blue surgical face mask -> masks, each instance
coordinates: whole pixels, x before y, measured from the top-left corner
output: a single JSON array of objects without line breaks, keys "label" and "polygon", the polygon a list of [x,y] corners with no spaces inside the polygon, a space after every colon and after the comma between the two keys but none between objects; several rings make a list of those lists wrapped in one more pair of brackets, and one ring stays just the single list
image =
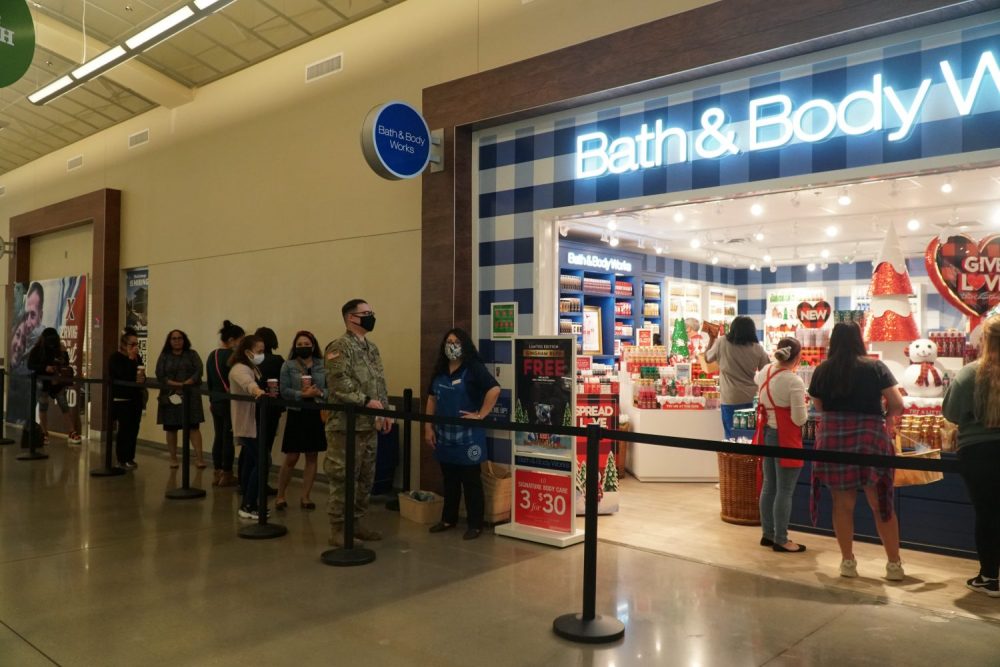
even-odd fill
[{"label": "blue surgical face mask", "polygon": [[462,358],[462,347],[461,343],[455,343],[449,342],[445,344],[445,354],[448,359],[454,361]]}]

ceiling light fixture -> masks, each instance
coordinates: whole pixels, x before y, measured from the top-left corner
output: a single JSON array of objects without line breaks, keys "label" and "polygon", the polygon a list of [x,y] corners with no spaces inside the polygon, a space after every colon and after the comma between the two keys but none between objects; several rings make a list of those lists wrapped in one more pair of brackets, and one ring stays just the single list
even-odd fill
[{"label": "ceiling light fixture", "polygon": [[949,194],[953,192],[953,188],[950,177],[947,177],[944,183],[940,186],[940,191],[945,194]]},{"label": "ceiling light fixture", "polygon": [[762,258],[763,262],[769,265],[772,261],[772,256],[769,254],[765,254]]},{"label": "ceiling light fixture", "polygon": [[636,244],[638,249],[645,249],[646,247],[646,241],[645,239],[640,237],[637,241]]},{"label": "ceiling light fixture", "polygon": [[852,203],[852,199],[849,194],[846,187],[842,189],[837,201],[839,205],[844,207],[848,206]]},{"label": "ceiling light fixture", "polygon": [[812,272],[814,272],[816,268],[816,264],[812,262],[811,262],[807,264],[807,271]]},{"label": "ceiling light fixture", "polygon": [[828,237],[832,238],[836,237],[839,233],[839,229],[836,225],[831,225],[825,228],[825,232]]},{"label": "ceiling light fixture", "polygon": [[600,237],[601,242],[607,243],[611,240],[610,239],[609,235],[605,232],[606,233],[602,233],[601,238]]},{"label": "ceiling light fixture", "polygon": [[609,242],[610,246],[612,247],[616,247],[619,245],[619,241],[618,237],[614,236],[611,236]]},{"label": "ceiling light fixture", "polygon": [[754,239],[759,242],[764,241],[765,237],[764,233],[761,229],[757,229],[759,230],[754,234]]},{"label": "ceiling light fixture", "polygon": [[829,264],[827,262],[823,262],[822,264],[821,262],[820,268],[825,271],[825,270],[829,268]]},{"label": "ceiling light fixture", "polygon": [[685,218],[685,217],[683,213],[684,212],[678,211],[674,213],[673,218],[674,222],[679,223],[683,222]]},{"label": "ceiling light fixture", "polygon": [[916,218],[910,218],[907,223],[907,228],[911,231],[915,231],[919,230],[921,225],[920,221]]},{"label": "ceiling light fixture", "polygon": [[771,264],[769,268],[770,272],[772,273],[776,273],[777,271],[777,267],[775,264]]},{"label": "ceiling light fixture", "polygon": [[711,261],[710,259],[712,265],[716,265],[720,262],[719,255],[715,254],[711,257]]},{"label": "ceiling light fixture", "polygon": [[751,263],[749,266],[749,270],[752,271],[756,271],[758,267],[757,266],[755,263],[751,262]]},{"label": "ceiling light fixture", "polygon": [[750,208],[750,212],[753,216],[758,217],[762,215],[764,211],[764,207],[759,203],[754,203]]},{"label": "ceiling light fixture", "polygon": [[830,251],[827,249],[823,249],[820,254],[822,258],[826,259],[830,257]]},{"label": "ceiling light fixture", "polygon": [[607,223],[607,228],[612,231],[615,231],[617,228],[617,224],[615,220],[609,220]]},{"label": "ceiling light fixture", "polygon": [[690,242],[690,247],[694,249],[697,249],[701,247],[702,243],[700,239],[696,237],[697,238],[692,238]]},{"label": "ceiling light fixture", "polygon": [[659,245],[655,245],[654,248],[655,253],[659,255],[660,253],[661,255],[664,249],[663,246]]},{"label": "ceiling light fixture", "polygon": [[80,65],[69,74],[61,77],[27,96],[30,102],[37,105],[43,105],[120,65],[200,21],[234,1],[235,0],[195,0],[192,6],[184,5],[145,29],[125,40],[123,44],[116,45]]}]

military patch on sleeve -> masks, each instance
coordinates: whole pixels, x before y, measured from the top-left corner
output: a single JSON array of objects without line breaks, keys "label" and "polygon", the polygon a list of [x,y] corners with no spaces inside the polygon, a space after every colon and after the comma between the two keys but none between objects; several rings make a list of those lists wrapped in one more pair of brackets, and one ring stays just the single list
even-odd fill
[{"label": "military patch on sleeve", "polygon": [[335,360],[336,359],[340,356],[340,352],[336,352],[330,351],[332,352],[328,352],[326,356],[326,360],[331,361]]}]

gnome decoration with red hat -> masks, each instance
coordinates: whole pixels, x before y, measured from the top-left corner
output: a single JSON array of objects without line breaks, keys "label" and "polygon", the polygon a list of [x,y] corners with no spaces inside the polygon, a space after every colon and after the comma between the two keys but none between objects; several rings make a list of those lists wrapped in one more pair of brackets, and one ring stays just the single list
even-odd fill
[{"label": "gnome decoration with red hat", "polygon": [[910,298],[914,293],[899,240],[894,225],[890,224],[881,253],[876,263],[869,290],[870,301],[870,311],[865,328],[865,339],[873,350],[881,352],[885,363],[899,380],[905,367],[909,365],[906,348],[908,344],[919,338],[919,330],[911,312]]}]

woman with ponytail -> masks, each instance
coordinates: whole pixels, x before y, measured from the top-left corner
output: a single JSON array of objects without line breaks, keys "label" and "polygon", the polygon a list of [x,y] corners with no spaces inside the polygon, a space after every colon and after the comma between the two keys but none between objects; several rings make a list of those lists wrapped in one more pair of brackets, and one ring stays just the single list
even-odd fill
[{"label": "woman with ponytail", "polygon": [[995,598],[1000,597],[1000,499],[1000,316],[993,316],[984,323],[979,360],[964,367],[946,391],[943,406],[943,417],[958,425],[958,457],[962,465],[961,473],[975,510],[975,537],[980,566],[979,575],[967,581],[967,588]]}]

